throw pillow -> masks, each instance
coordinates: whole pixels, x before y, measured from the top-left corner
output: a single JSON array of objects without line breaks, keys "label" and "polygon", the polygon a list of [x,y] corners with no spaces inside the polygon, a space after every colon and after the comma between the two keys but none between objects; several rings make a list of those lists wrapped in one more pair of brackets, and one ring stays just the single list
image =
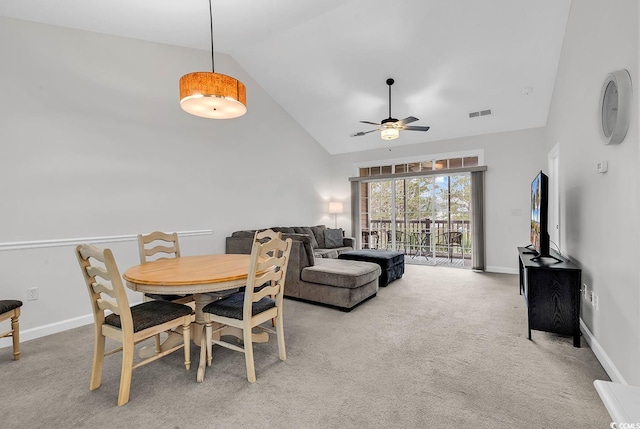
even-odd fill
[{"label": "throw pillow", "polygon": [[293,227],[296,233],[309,235],[311,240],[311,245],[313,249],[314,249],[318,248],[318,243],[313,232],[310,227]]},{"label": "throw pillow", "polygon": [[316,225],[318,226],[314,226],[310,227],[316,239],[318,246],[318,248],[322,248],[320,249],[326,248],[325,243],[324,232],[327,226],[323,225]]},{"label": "throw pillow", "polygon": [[325,241],[325,245],[327,249],[343,247],[343,238],[344,236],[342,228],[336,229],[332,229],[328,228],[324,231]]}]

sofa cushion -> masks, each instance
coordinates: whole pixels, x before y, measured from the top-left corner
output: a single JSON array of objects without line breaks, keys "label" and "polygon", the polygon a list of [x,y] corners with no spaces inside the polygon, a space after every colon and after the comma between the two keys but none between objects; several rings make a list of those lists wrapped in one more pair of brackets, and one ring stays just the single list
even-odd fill
[{"label": "sofa cushion", "polygon": [[316,239],[319,248],[323,249],[326,248],[324,234],[326,227],[325,225],[316,225],[318,226],[314,226],[310,227]]},{"label": "sofa cushion", "polygon": [[256,230],[240,230],[242,231],[237,231],[232,233],[232,237],[243,238],[253,238],[255,235]]},{"label": "sofa cushion", "polygon": [[325,258],[316,260],[316,265],[304,268],[301,273],[301,279],[306,282],[322,284],[336,287],[349,288],[357,288],[366,284],[378,278],[381,274],[381,270],[378,264],[367,262],[336,259],[328,259]]},{"label": "sofa cushion", "polygon": [[330,258],[337,259],[339,255],[337,249],[314,249],[314,254],[316,257],[323,258]]},{"label": "sofa cushion", "polygon": [[334,229],[328,228],[324,231],[325,243],[325,248],[332,249],[344,246],[343,241],[344,234],[342,229]]},{"label": "sofa cushion", "polygon": [[269,229],[273,230],[274,232],[289,233],[296,233],[296,232],[293,227],[273,227]]},{"label": "sofa cushion", "polygon": [[319,247],[317,241],[313,232],[310,227],[293,227],[295,233],[302,234],[306,234],[310,236],[311,240],[311,245],[313,249],[315,249]]},{"label": "sofa cushion", "polygon": [[313,249],[314,255],[318,258],[334,258],[332,259],[338,258],[340,254],[351,251],[354,249],[351,247],[346,246],[333,249]]}]

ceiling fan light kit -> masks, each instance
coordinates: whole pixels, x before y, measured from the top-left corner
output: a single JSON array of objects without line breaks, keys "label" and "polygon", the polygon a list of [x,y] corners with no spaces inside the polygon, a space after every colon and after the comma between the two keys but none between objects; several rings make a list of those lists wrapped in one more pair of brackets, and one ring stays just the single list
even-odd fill
[{"label": "ceiling fan light kit", "polygon": [[390,140],[397,139],[399,136],[399,130],[395,128],[383,128],[381,132],[381,138],[385,140]]},{"label": "ceiling fan light kit", "polygon": [[180,106],[186,112],[199,117],[214,119],[230,119],[240,117],[246,113],[246,88],[242,82],[232,77],[214,72],[213,24],[211,0],[209,0],[212,72],[195,72],[184,75],[180,79]]},{"label": "ceiling fan light kit", "polygon": [[380,126],[376,129],[367,131],[361,131],[351,134],[351,137],[363,136],[364,135],[376,131],[381,131],[381,138],[384,140],[392,140],[398,138],[400,130],[428,131],[430,127],[426,126],[407,126],[407,124],[417,121],[419,119],[412,116],[399,120],[391,117],[391,87],[394,83],[394,79],[390,78],[385,81],[389,88],[389,117],[378,123],[367,121],[359,121],[362,123]]}]

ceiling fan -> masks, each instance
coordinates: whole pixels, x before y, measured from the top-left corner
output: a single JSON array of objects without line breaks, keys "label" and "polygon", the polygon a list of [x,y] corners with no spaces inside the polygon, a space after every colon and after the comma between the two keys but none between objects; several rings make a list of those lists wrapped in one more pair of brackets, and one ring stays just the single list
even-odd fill
[{"label": "ceiling fan", "polygon": [[368,131],[362,131],[352,134],[351,137],[363,136],[364,135],[376,131],[381,131],[381,139],[390,140],[398,138],[400,130],[427,131],[431,128],[428,126],[407,126],[407,124],[417,121],[419,119],[412,116],[399,120],[391,117],[391,87],[394,83],[394,79],[390,78],[385,81],[389,88],[389,117],[381,121],[381,123],[377,123],[368,121],[359,121],[362,123],[380,126],[378,128]]}]

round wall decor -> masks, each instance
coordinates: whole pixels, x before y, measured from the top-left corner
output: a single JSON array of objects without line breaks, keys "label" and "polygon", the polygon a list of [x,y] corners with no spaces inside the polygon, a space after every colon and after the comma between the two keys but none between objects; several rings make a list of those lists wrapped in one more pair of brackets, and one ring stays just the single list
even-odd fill
[{"label": "round wall decor", "polygon": [[631,77],[628,71],[623,69],[608,74],[603,85],[600,98],[600,132],[604,145],[615,144],[619,144],[625,137],[629,126],[631,105],[632,91]]}]

